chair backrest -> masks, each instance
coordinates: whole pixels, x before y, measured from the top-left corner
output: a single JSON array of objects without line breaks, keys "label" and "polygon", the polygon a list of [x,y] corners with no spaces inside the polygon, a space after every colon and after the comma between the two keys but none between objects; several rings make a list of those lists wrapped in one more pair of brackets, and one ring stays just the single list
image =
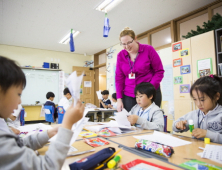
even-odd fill
[{"label": "chair backrest", "polygon": [[61,124],[63,120],[64,115],[66,111],[65,110],[63,107],[64,106],[59,106],[57,107],[58,115],[58,124]]},{"label": "chair backrest", "polygon": [[[51,105],[46,105],[44,106],[45,112],[45,119],[47,122],[51,122],[54,123],[54,117],[53,119],[54,114],[54,110],[55,110],[53,106]],[[50,112],[51,113],[48,113],[48,109]]]},{"label": "chair backrest", "polygon": [[26,109],[22,108],[20,114],[20,125],[23,126],[24,126],[25,122],[24,118],[25,110]]},{"label": "chair backrest", "polygon": [[165,115],[163,115],[164,119],[164,132],[167,132],[167,116]]},{"label": "chair backrest", "polygon": [[58,106],[57,109],[59,114],[65,114],[65,110],[64,110],[63,106]]}]

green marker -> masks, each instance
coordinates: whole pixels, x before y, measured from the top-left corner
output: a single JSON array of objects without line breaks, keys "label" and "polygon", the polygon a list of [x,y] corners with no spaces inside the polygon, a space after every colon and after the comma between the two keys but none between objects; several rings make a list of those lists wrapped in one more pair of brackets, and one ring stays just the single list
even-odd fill
[{"label": "green marker", "polygon": [[191,134],[194,128],[194,125],[193,120],[189,120],[189,126],[190,132]]}]

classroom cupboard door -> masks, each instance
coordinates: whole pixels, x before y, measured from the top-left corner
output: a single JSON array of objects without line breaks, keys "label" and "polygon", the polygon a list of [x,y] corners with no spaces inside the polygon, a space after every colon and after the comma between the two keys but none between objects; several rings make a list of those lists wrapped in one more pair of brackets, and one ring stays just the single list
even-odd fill
[{"label": "classroom cupboard door", "polygon": [[77,76],[80,76],[84,71],[84,74],[81,86],[81,90],[80,93],[81,91],[80,97],[81,101],[85,102],[86,103],[90,103],[95,104],[94,101],[94,70],[89,70],[89,67],[79,67],[73,66],[73,69],[72,70],[77,72]]}]

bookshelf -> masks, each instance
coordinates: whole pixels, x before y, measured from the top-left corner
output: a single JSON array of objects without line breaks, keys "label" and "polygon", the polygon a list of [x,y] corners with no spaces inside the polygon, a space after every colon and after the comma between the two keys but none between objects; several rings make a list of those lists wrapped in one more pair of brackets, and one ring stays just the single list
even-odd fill
[{"label": "bookshelf", "polygon": [[216,51],[216,55],[217,63],[216,61],[217,69],[217,73],[219,77],[222,77],[222,28],[215,30],[215,37]]}]

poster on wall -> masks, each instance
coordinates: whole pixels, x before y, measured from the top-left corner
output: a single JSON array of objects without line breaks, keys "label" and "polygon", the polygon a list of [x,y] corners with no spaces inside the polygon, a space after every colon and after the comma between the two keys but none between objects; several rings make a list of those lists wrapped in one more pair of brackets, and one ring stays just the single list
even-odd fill
[{"label": "poster on wall", "polygon": [[183,84],[183,77],[181,76],[178,76],[174,77],[174,84]]},{"label": "poster on wall", "polygon": [[172,45],[172,51],[174,52],[180,50],[182,50],[182,42],[179,42]]},{"label": "poster on wall", "polygon": [[181,66],[180,69],[180,74],[182,75],[183,74],[187,74],[191,73],[190,65],[183,65],[185,66]]},{"label": "poster on wall", "polygon": [[184,85],[180,85],[180,93],[189,93],[190,91],[190,84],[182,84]]},{"label": "poster on wall", "polygon": [[173,62],[173,67],[183,66],[182,65],[182,58],[177,58],[179,59],[174,59]]},{"label": "poster on wall", "polygon": [[206,59],[202,59],[197,61],[197,74],[198,78],[206,76],[210,76],[208,75],[213,74],[212,59],[213,58],[208,58]]},{"label": "poster on wall", "polygon": [[183,49],[179,51],[180,58],[181,57],[185,57],[190,55],[190,53],[189,48],[185,48],[187,49]]}]

